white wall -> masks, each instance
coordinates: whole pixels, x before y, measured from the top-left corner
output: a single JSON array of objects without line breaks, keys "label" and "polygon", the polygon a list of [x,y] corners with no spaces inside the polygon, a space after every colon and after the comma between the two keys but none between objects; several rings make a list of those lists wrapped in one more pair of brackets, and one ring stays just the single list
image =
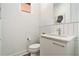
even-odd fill
[{"label": "white wall", "polygon": [[[79,5],[78,3],[69,4],[71,5],[70,11],[71,15],[71,21],[73,22],[75,22],[79,21],[78,19],[79,19],[79,16],[78,18],[79,13],[78,11],[79,11],[78,7],[79,8],[78,4]],[[73,13],[73,11],[74,11],[74,12]]]},{"label": "white wall", "polygon": [[[2,7],[2,39],[3,37],[2,42],[2,55],[12,55],[19,52],[24,51],[28,48],[26,48],[27,46],[27,39],[26,41],[27,37],[29,37],[31,38],[31,43],[33,43],[39,40],[39,4],[32,4],[32,12],[31,13],[23,12],[20,10],[20,4],[16,3],[6,3],[4,4],[3,2]],[[26,38],[25,36],[26,34]]]},{"label": "white wall", "polygon": [[1,3],[0,5],[0,56],[1,54]]},{"label": "white wall", "polygon": [[1,54],[1,37],[2,39],[1,34],[1,18],[0,21],[0,56]]},{"label": "white wall", "polygon": [[70,18],[70,4],[68,3],[58,3],[54,4],[54,15],[56,20],[59,15],[63,15],[64,19],[63,17],[63,22],[61,23],[69,23],[71,21]]},{"label": "white wall", "polygon": [[[70,16],[70,4],[68,3],[63,4],[65,3],[60,3],[52,4],[54,3],[50,3],[48,4],[41,4],[42,7],[39,9],[41,9],[41,13],[40,13],[41,15],[40,19],[41,17],[40,21],[41,19],[40,24],[41,24],[40,27],[40,32],[43,32],[48,33],[52,32],[57,34],[57,30],[59,26],[58,25],[54,26],[52,26],[56,24],[57,16],[59,15],[63,15],[64,17],[64,21],[63,19],[62,23],[69,23],[71,21]],[[66,31],[62,29],[61,29],[62,31],[63,34],[63,31]],[[61,28],[63,28],[63,25],[61,25],[62,27]]]},{"label": "white wall", "polygon": [[54,17],[53,12],[53,4],[51,3],[41,3],[40,6],[40,26],[44,26],[53,24],[54,22],[53,15]]},{"label": "white wall", "polygon": [[71,16],[72,22],[76,22],[74,23],[73,24],[74,28],[74,32],[73,32],[76,36],[77,34],[77,40],[75,42],[75,49],[76,47],[75,51],[75,55],[78,55],[79,57],[79,3],[74,3],[72,4],[71,5]]},{"label": "white wall", "polygon": [[[47,26],[49,26],[53,24],[54,24],[54,16],[53,12],[54,14],[53,9],[53,4],[51,3],[44,3],[42,4],[41,2],[40,7],[40,33],[46,32],[44,33],[51,32],[52,31],[50,27]],[[48,27],[48,28],[47,29],[47,27]]]}]

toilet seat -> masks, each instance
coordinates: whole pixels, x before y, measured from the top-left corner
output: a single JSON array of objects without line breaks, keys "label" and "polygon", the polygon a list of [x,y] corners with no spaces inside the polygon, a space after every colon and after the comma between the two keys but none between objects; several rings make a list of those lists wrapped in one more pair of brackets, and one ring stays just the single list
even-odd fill
[{"label": "toilet seat", "polygon": [[38,55],[39,51],[40,53],[40,44],[36,43],[31,45],[30,45],[28,49],[28,50],[31,54],[31,56],[35,56]]},{"label": "toilet seat", "polygon": [[40,48],[40,44],[33,44],[28,47],[31,49],[36,49]]},{"label": "toilet seat", "polygon": [[33,44],[29,46],[29,51],[31,54],[35,54],[40,51],[40,44]]}]

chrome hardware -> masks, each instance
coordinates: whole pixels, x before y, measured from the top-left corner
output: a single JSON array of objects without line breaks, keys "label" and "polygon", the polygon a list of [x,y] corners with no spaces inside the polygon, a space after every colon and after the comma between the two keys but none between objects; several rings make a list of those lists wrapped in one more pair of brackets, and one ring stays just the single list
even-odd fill
[{"label": "chrome hardware", "polygon": [[57,43],[53,42],[54,45],[59,45],[57,46],[66,47],[64,45]]}]

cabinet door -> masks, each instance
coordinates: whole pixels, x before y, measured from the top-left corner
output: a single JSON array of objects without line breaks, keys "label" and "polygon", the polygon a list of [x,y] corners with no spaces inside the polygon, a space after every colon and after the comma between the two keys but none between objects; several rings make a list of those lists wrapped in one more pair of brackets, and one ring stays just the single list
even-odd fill
[{"label": "cabinet door", "polygon": [[42,38],[40,41],[42,42],[40,42],[41,44],[40,51],[40,55],[45,56],[61,56],[66,55],[65,46],[63,47],[62,45],[56,44],[58,43],[52,40]]}]

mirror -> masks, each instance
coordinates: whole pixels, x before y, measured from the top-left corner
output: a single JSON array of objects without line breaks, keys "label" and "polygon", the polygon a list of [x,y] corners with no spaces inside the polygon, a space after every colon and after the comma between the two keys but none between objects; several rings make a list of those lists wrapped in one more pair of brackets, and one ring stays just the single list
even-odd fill
[{"label": "mirror", "polygon": [[63,16],[61,15],[59,15],[57,19],[57,23],[61,23],[63,19]]}]

